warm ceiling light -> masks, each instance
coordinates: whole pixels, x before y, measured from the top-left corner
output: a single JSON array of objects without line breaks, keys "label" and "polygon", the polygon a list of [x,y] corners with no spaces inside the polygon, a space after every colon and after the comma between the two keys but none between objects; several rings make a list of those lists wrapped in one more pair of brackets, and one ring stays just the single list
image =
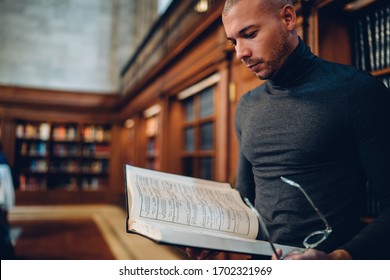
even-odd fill
[{"label": "warm ceiling light", "polygon": [[185,99],[193,95],[198,93],[203,90],[219,82],[220,78],[220,74],[218,73],[216,73],[196,84],[178,93],[177,97],[180,101],[181,100]]},{"label": "warm ceiling light", "polygon": [[376,1],[377,0],[355,0],[349,3],[344,6],[344,9],[348,11],[355,11],[360,9]]},{"label": "warm ceiling light", "polygon": [[133,128],[135,123],[133,119],[127,119],[124,123],[124,127],[127,128]]},{"label": "warm ceiling light", "polygon": [[144,111],[143,114],[145,118],[149,118],[154,116],[158,114],[161,110],[161,106],[159,104],[155,104]]},{"label": "warm ceiling light", "polygon": [[199,0],[195,6],[195,11],[200,12],[198,13],[203,13],[208,11],[209,6],[208,5],[208,0]]}]

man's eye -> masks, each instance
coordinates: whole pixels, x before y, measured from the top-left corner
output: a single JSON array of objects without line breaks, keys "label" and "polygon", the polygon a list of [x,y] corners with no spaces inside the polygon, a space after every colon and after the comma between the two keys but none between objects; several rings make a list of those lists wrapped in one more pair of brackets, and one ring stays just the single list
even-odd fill
[{"label": "man's eye", "polygon": [[251,32],[244,35],[244,37],[248,39],[248,38],[251,39],[249,38],[254,38],[256,36],[257,32],[253,31],[255,32]]},{"label": "man's eye", "polygon": [[232,40],[229,41],[231,46],[235,46],[236,45],[236,41]]}]

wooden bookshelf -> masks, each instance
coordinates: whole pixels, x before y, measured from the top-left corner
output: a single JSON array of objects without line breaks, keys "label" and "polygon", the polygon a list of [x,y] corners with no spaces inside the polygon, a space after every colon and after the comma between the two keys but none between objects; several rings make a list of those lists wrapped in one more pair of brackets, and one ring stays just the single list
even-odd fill
[{"label": "wooden bookshelf", "polygon": [[145,119],[146,129],[145,133],[146,135],[146,167],[150,169],[158,170],[159,168],[159,143],[158,136],[157,138],[159,128],[158,121],[158,114],[156,114]]},{"label": "wooden bookshelf", "polygon": [[318,23],[319,56],[326,59],[340,63],[351,64],[364,71],[366,71],[377,77],[388,87],[390,87],[390,3],[387,1],[374,1],[370,4],[359,7],[355,7],[347,1],[318,1],[317,13]]},{"label": "wooden bookshelf", "polygon": [[109,179],[109,172],[111,145],[111,125],[94,124],[64,123],[32,122],[22,120],[17,122],[16,128],[15,163],[15,174],[17,183],[16,188],[18,192],[51,191],[104,191],[108,189]]},{"label": "wooden bookshelf", "polygon": [[[317,17],[318,23],[318,30],[312,30],[317,33],[319,50],[319,57],[340,63],[351,64],[364,71],[370,72],[374,76],[381,80],[390,89],[390,5],[389,1],[372,1],[366,5],[360,6],[353,6],[360,2],[345,1],[318,1],[314,8],[313,16]],[[364,215],[364,221],[366,222],[377,216],[380,211],[380,205],[372,192],[369,184],[366,185],[367,192],[366,207]]]}]

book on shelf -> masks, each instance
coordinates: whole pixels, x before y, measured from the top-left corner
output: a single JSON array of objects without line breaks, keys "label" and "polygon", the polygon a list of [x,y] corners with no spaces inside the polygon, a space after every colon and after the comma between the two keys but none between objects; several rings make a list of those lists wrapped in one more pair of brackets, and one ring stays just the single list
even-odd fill
[{"label": "book on shelf", "polygon": [[50,134],[50,126],[48,123],[42,122],[44,123],[18,123],[16,127],[16,137],[19,139],[35,139],[45,141],[49,140]]},{"label": "book on shelf", "polygon": [[106,142],[110,141],[110,130],[106,127],[101,126],[103,125],[85,125],[82,131],[83,139],[86,142]]},{"label": "book on shelf", "polygon": [[[126,206],[127,212],[126,229],[127,233],[137,233],[158,243],[189,247],[193,247],[239,253],[271,256],[274,252],[269,242],[257,239],[259,228],[259,223],[255,213],[250,209],[242,199],[238,191],[230,186],[230,184],[172,174],[125,165],[126,187]],[[298,248],[274,243],[274,247],[281,248],[285,253]]]},{"label": "book on shelf", "polygon": [[355,60],[355,66],[365,71],[369,71],[374,72],[380,70],[385,69],[390,67],[390,4],[387,2],[378,3],[378,5],[357,17],[355,21],[355,38],[354,42]]}]

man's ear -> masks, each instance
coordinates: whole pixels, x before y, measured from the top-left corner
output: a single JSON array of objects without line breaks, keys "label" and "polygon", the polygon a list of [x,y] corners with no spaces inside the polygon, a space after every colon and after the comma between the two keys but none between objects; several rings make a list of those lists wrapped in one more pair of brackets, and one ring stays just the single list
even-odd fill
[{"label": "man's ear", "polygon": [[285,5],[281,10],[281,12],[280,12],[286,28],[289,31],[295,30],[294,29],[296,25],[296,12],[293,6],[289,5]]}]

